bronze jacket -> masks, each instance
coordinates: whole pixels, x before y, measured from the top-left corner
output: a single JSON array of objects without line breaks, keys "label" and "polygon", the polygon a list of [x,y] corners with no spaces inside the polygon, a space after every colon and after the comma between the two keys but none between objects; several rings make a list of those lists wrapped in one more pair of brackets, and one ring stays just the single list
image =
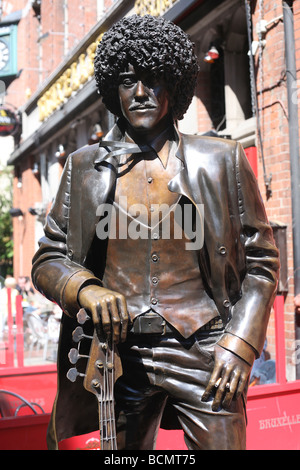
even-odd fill
[{"label": "bronze jacket", "polygon": [[[179,143],[176,155],[183,161],[183,168],[169,183],[169,190],[188,197],[194,204],[204,204],[204,246],[199,252],[199,260],[202,276],[221,316],[227,325],[226,330],[231,338],[229,348],[243,356],[243,345],[247,345],[258,358],[263,348],[269,315],[276,291],[279,264],[278,251],[274,244],[272,230],[268,222],[255,177],[240,145],[236,142],[222,139],[179,134]],[[40,241],[38,250],[33,259],[32,279],[35,287],[49,299],[59,304],[64,312],[59,353],[59,391],[52,419],[57,423],[56,440],[97,428],[97,413],[93,396],[83,389],[82,383],[77,387],[65,379],[65,374],[70,366],[67,358],[68,350],[72,347],[70,332],[76,325],[74,318],[79,308],[77,298],[79,290],[89,283],[101,284],[101,251],[96,241],[95,231],[99,218],[97,208],[111,196],[116,178],[116,159],[109,157],[106,149],[95,145],[84,147],[70,155],[66,163],[57,195],[46,222],[45,235]],[[123,133],[120,124],[116,124],[105,140],[122,141]],[[80,418],[81,408],[86,416],[94,416],[90,419]],[[228,341],[224,340],[224,347],[228,346]],[[98,266],[93,266],[96,259]]]}]

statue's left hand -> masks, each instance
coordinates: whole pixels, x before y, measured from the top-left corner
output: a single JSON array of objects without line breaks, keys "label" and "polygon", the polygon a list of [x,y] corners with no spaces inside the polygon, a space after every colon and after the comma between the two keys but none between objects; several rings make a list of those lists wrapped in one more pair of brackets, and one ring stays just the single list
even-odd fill
[{"label": "statue's left hand", "polygon": [[251,366],[245,361],[229,351],[216,344],[214,352],[215,365],[210,379],[202,397],[202,401],[208,401],[209,397],[214,394],[212,406],[213,411],[217,411],[221,405],[224,409],[228,409],[233,399],[234,398],[238,398],[242,393],[247,384]]}]

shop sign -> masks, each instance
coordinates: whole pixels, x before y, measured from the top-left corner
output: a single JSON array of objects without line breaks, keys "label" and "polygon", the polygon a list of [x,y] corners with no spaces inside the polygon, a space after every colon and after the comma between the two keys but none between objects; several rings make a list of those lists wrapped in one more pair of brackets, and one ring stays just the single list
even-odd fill
[{"label": "shop sign", "polygon": [[179,0],[136,0],[135,5],[135,10],[136,14],[143,16],[143,15],[148,14],[152,15],[153,16],[160,16],[162,15],[178,1]]},{"label": "shop sign", "polygon": [[15,134],[19,128],[20,123],[18,118],[16,114],[8,108],[4,107],[0,108],[0,136],[3,137],[7,136],[11,136]]},{"label": "shop sign", "polygon": [[54,83],[41,97],[38,101],[39,117],[40,121],[43,121],[49,117],[52,113],[58,109],[84,85],[94,74],[94,62],[95,54],[98,42],[102,40],[103,33],[75,60]]}]

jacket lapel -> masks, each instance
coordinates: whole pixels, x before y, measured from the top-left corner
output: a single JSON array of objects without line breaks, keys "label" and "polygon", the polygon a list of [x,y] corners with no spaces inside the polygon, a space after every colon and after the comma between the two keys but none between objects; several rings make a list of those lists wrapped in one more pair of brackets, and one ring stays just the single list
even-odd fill
[{"label": "jacket lapel", "polygon": [[188,166],[185,151],[185,137],[178,132],[179,140],[179,144],[176,152],[176,156],[182,161],[183,167],[175,177],[171,179],[168,185],[169,190],[178,194],[183,195],[189,199],[194,205],[196,209],[198,214],[198,219],[201,227],[203,239],[204,242],[204,217],[202,197],[201,192],[195,195],[190,183],[191,179],[189,175]]}]

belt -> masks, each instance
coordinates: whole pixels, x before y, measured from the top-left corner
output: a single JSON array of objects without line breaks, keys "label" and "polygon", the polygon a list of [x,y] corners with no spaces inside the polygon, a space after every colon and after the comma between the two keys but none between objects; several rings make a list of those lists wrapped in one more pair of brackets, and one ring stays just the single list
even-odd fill
[{"label": "belt", "polygon": [[[176,330],[164,320],[161,316],[157,314],[150,313],[138,316],[134,321],[129,333],[136,334],[153,334],[160,335],[173,334]],[[221,318],[216,317],[201,327],[198,331],[221,330],[224,326]]]}]

